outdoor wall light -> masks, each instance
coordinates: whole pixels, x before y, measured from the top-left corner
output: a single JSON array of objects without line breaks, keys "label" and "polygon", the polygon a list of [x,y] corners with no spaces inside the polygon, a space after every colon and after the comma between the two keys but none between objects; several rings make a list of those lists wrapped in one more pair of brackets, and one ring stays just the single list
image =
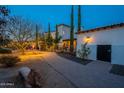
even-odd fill
[{"label": "outdoor wall light", "polygon": [[83,41],[86,43],[91,43],[93,40],[93,38],[88,36],[86,37],[85,37]]}]

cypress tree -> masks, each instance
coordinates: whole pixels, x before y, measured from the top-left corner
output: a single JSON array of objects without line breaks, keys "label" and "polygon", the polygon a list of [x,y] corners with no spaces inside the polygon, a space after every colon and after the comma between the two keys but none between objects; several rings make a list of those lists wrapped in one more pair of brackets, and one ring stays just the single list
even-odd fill
[{"label": "cypress tree", "polygon": [[38,26],[36,24],[36,49],[40,48],[38,46],[38,37],[39,39],[38,32],[39,34],[38,30]]},{"label": "cypress tree", "polygon": [[71,15],[70,16],[71,20],[69,21],[71,21],[70,25],[71,23],[70,34],[70,52],[74,53],[73,52],[74,48],[74,43],[73,45],[74,41],[74,10],[72,5],[71,11]]},{"label": "cypress tree", "polygon": [[56,28],[55,39],[55,48],[58,49],[59,38],[58,34],[59,36],[58,32],[58,28],[56,24]]},{"label": "cypress tree", "polygon": [[78,31],[81,31],[81,6],[79,4],[78,9]]},{"label": "cypress tree", "polygon": [[56,24],[56,30],[55,39],[58,40],[58,28]]},{"label": "cypress tree", "polygon": [[51,36],[50,27],[50,22],[48,25],[48,38],[49,40]]},{"label": "cypress tree", "polygon": [[51,35],[50,22],[48,25],[48,33],[47,37],[46,42],[48,46],[49,49],[53,44],[53,39]]}]

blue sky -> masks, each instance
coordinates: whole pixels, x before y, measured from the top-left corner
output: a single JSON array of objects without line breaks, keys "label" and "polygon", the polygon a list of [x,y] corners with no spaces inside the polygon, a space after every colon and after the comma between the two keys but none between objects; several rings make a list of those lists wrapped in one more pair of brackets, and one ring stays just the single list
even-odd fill
[{"label": "blue sky", "polygon": [[[14,15],[21,16],[30,20],[35,23],[36,23],[40,24],[43,31],[45,31],[47,30],[47,26],[50,21],[51,25],[51,29],[54,30],[55,30],[55,25],[58,24],[66,24],[70,25],[70,14],[71,6],[69,5],[42,5],[38,6],[34,5],[30,6],[29,5],[23,6],[25,5],[19,6],[21,5],[15,5],[17,6],[11,5],[13,6],[8,6],[11,12],[11,15]],[[97,27],[109,25],[113,24],[120,23],[124,22],[124,6],[111,6],[93,5],[83,5],[82,7],[81,5],[82,12],[81,10],[82,16],[82,26],[84,30],[89,29],[95,28]],[[74,15],[75,15],[74,19],[75,23],[75,29],[77,26],[77,6],[74,6],[74,11],[75,9]]]}]

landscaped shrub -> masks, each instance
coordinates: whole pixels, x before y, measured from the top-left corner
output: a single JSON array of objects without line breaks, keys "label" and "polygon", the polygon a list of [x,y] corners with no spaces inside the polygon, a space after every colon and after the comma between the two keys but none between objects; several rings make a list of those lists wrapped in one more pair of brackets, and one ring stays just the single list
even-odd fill
[{"label": "landscaped shrub", "polygon": [[17,57],[13,56],[4,56],[0,57],[0,64],[4,65],[2,66],[10,67],[14,66],[14,65],[20,61],[21,60]]},{"label": "landscaped shrub", "polygon": [[87,59],[87,58],[90,53],[91,52],[89,47],[87,47],[87,43],[81,45],[81,49],[80,49],[77,51],[78,55],[81,59]]},{"label": "landscaped shrub", "polygon": [[0,48],[0,53],[3,54],[8,54],[12,53],[12,50],[7,48]]}]

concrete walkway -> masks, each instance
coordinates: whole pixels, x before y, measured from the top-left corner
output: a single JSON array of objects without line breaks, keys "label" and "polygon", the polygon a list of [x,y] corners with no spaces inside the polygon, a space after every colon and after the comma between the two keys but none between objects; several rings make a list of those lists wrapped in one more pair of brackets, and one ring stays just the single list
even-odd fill
[{"label": "concrete walkway", "polygon": [[67,59],[63,58],[59,56],[55,53],[51,52],[47,52],[42,55],[44,59],[44,63],[45,62],[58,73],[61,75],[69,82],[75,87],[81,87],[86,88],[88,87],[93,88],[97,87],[96,88],[104,87],[108,88],[109,87],[124,87],[124,76],[120,76],[112,74],[109,73],[109,69],[110,70],[112,65],[111,64],[106,62],[94,61],[86,65],[82,65]]}]

